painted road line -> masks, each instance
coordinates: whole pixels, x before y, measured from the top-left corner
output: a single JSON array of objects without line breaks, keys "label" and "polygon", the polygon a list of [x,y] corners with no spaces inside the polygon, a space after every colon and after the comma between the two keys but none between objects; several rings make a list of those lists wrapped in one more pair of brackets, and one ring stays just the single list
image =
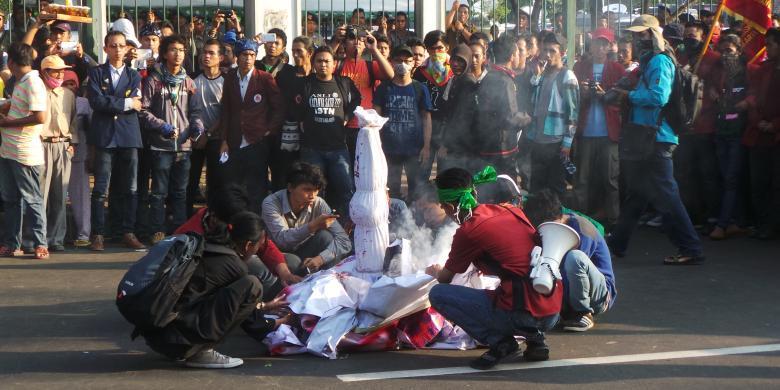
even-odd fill
[{"label": "painted road line", "polygon": [[504,371],[576,366],[612,364],[662,360],[693,358],[772,352],[780,351],[780,344],[760,345],[710,349],[678,351],[638,354],[608,356],[557,360],[541,362],[527,362],[499,365],[495,368],[487,371],[477,370],[467,367],[456,367],[427,369],[392,371],[337,375],[337,378],[344,382],[351,382],[436,376]]}]

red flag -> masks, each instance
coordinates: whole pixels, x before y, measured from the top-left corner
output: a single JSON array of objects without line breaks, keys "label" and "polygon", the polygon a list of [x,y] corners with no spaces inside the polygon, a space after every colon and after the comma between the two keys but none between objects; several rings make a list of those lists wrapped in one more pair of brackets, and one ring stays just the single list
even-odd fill
[{"label": "red flag", "polygon": [[741,34],[744,55],[753,63],[763,58],[765,49],[764,36],[768,28],[772,27],[771,13],[772,15],[771,0],[723,0],[721,7],[722,11],[734,16],[743,18],[743,28]]}]

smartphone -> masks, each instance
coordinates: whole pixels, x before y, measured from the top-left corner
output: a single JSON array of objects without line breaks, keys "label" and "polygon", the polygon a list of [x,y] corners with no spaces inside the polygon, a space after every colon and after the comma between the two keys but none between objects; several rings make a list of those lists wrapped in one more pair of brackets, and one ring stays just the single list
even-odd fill
[{"label": "smartphone", "polygon": [[271,33],[269,34],[262,34],[261,39],[263,43],[275,42],[277,38],[275,33]]},{"label": "smartphone", "polygon": [[60,47],[63,53],[67,53],[75,50],[78,44],[78,42],[71,42],[67,41],[69,42],[62,42],[60,43]]}]

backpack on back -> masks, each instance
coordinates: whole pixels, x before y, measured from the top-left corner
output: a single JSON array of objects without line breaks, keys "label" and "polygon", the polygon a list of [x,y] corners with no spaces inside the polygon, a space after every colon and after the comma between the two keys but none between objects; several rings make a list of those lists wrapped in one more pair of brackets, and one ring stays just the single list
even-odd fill
[{"label": "backpack on back", "polygon": [[204,239],[195,233],[188,233],[168,237],[150,248],[148,253],[131,266],[118,285],[116,303],[121,314],[136,327],[131,338],[136,337],[144,332],[163,328],[174,320],[178,314],[175,309],[183,291],[190,280],[204,251]]},{"label": "backpack on back", "polygon": [[692,70],[689,66],[682,67],[673,56],[669,56],[675,66],[675,72],[672,86],[672,90],[667,104],[663,107],[662,112],[663,117],[671,127],[676,134],[682,133],[691,129],[701,109],[703,103],[704,87],[703,81]]}]

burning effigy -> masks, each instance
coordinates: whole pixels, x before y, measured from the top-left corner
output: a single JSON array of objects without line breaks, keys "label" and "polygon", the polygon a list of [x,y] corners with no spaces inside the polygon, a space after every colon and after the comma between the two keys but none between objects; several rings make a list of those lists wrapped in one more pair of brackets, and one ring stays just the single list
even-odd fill
[{"label": "burning effigy", "polygon": [[[359,107],[355,112],[360,126],[356,147],[355,174],[356,191],[350,204],[350,217],[355,224],[354,237],[355,254],[345,259],[335,267],[312,274],[299,283],[288,287],[284,292],[296,319],[293,323],[282,325],[264,339],[272,355],[308,353],[333,359],[346,352],[390,350],[404,348],[470,349],[476,347],[476,342],[461,329],[451,324],[429,306],[428,292],[438,282],[424,271],[433,264],[444,265],[456,228],[434,235],[422,228],[410,235],[412,239],[400,239],[389,243],[389,205],[387,191],[387,167],[379,132],[387,119],[380,116],[373,110],[365,110]],[[458,275],[453,283],[479,288],[495,288],[499,279],[481,276],[473,266],[466,273]]]}]

